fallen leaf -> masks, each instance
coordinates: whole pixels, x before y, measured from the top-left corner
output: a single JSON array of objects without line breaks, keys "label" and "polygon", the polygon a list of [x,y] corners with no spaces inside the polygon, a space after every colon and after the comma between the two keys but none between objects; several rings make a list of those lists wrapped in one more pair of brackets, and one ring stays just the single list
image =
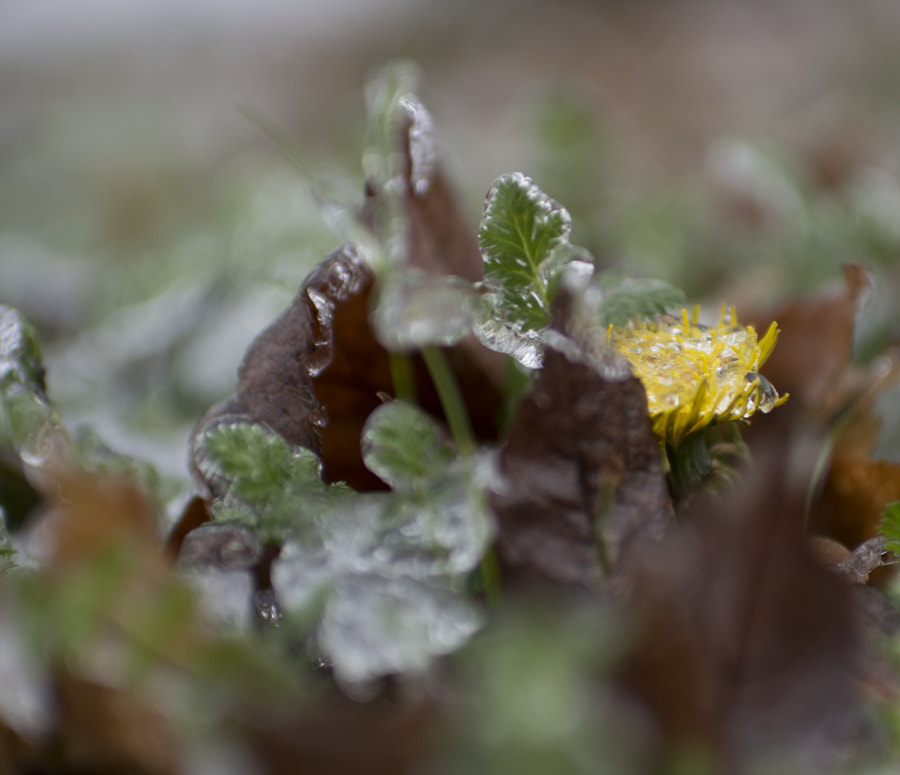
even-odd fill
[{"label": "fallen leaf", "polygon": [[265,713],[242,721],[243,730],[266,773],[273,775],[291,775],[298,772],[307,772],[319,775],[348,775],[364,772],[370,775],[401,775],[420,765],[432,746],[441,711],[435,701],[426,698],[419,700],[395,700],[383,697],[367,703],[357,703],[334,694],[323,697],[310,708],[274,717]]},{"label": "fallen leaf", "polygon": [[[562,336],[556,349],[547,346],[544,364],[530,393],[522,399],[500,456],[499,467],[506,483],[503,491],[494,495],[491,503],[498,517],[501,558],[508,566],[524,566],[556,582],[593,586],[599,580],[603,564],[615,577],[649,544],[656,542],[675,521],[665,480],[658,443],[652,434],[644,389],[624,363],[598,364],[587,345]],[[574,300],[571,294],[561,291],[554,308],[554,323],[558,331],[565,330]],[[597,354],[602,358],[613,358],[612,352]]]},{"label": "fallen leaf", "polygon": [[778,343],[761,371],[781,391],[792,395],[788,405],[801,405],[807,410],[831,412],[845,399],[850,389],[848,367],[850,362],[857,314],[873,283],[873,275],[862,263],[845,265],[843,285],[830,288],[814,296],[792,302],[773,316],[782,330]]},{"label": "fallen leaf", "polygon": [[862,641],[848,586],[819,566],[810,555],[803,532],[803,494],[792,492],[787,483],[789,439],[781,433],[757,454],[757,463],[728,499],[695,503],[685,516],[679,535],[646,553],[629,601],[637,613],[637,637],[623,669],[623,684],[646,704],[668,746],[700,746],[716,757],[725,771],[742,771],[774,755],[807,766],[829,766],[868,743],[861,709]]}]

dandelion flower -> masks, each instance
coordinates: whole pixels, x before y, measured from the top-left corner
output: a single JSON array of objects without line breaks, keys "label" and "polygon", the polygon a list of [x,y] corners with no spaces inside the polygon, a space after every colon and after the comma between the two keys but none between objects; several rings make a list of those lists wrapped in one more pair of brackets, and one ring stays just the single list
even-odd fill
[{"label": "dandelion flower", "polygon": [[760,340],[753,326],[739,326],[735,309],[723,307],[718,326],[699,325],[699,307],[695,307],[691,316],[683,308],[680,320],[671,316],[659,316],[651,320],[633,321],[623,326],[610,327],[607,334],[608,342],[626,357],[647,393],[649,411],[654,432],[661,441],[674,448],[690,435],[718,423],[746,420],[758,411],[767,413],[787,399],[787,395],[779,396],[774,386],[757,372],[773,349],[779,332],[775,322]]}]

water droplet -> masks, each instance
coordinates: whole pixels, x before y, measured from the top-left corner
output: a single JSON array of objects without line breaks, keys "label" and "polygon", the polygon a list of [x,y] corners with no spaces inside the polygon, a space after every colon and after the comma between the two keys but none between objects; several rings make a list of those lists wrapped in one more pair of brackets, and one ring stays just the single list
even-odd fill
[{"label": "water droplet", "polygon": [[280,607],[274,591],[271,589],[265,589],[256,591],[253,597],[253,605],[257,620],[267,625],[278,626],[283,616],[283,613]]}]

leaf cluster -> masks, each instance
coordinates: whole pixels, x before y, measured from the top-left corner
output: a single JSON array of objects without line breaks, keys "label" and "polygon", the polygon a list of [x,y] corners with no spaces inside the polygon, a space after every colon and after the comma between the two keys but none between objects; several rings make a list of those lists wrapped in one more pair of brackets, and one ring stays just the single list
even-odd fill
[{"label": "leaf cluster", "polygon": [[[72,771],[125,768],[166,774],[207,741],[224,739],[261,771],[614,772],[663,772],[684,766],[685,751],[698,751],[697,771],[755,772],[772,762],[798,773],[864,763],[884,736],[860,687],[878,676],[897,686],[897,668],[877,656],[876,640],[897,636],[895,604],[867,582],[900,546],[900,516],[880,491],[870,499],[884,537],[822,567],[810,555],[804,523],[828,533],[859,503],[855,477],[889,483],[897,471],[869,457],[870,438],[848,439],[827,419],[836,405],[864,414],[866,396],[843,386],[864,270],[851,267],[837,295],[803,300],[784,311],[787,358],[772,360],[773,379],[799,397],[797,423],[768,424],[747,442],[756,464],[722,472],[721,492],[693,491],[673,502],[664,457],[652,433],[643,386],[606,345],[606,327],[664,313],[683,303],[683,294],[662,281],[630,278],[571,242],[571,218],[564,208],[520,172],[499,177],[488,193],[478,233],[467,226],[437,155],[432,119],[414,93],[414,74],[408,67],[386,72],[371,89],[366,201],[351,234],[367,234],[331,252],[309,275],[288,308],[247,348],[233,394],[198,421],[189,446],[195,497],[176,514],[161,515],[160,478],[91,437],[68,437],[47,394],[36,339],[26,320],[9,308],[0,309],[0,397],[15,482],[34,486],[39,502],[20,520],[27,525],[43,507],[54,548],[44,557],[29,546],[18,522],[0,530],[0,650],[9,647],[25,688],[0,696],[0,727],[13,746],[0,767],[57,764]],[[816,422],[834,432],[831,464],[799,476],[809,489],[795,488],[783,472],[804,470],[795,453],[812,443],[803,430]],[[742,444],[709,449],[711,465],[746,456]],[[859,610],[878,611],[863,629]],[[24,394],[40,412],[16,403]]]}]

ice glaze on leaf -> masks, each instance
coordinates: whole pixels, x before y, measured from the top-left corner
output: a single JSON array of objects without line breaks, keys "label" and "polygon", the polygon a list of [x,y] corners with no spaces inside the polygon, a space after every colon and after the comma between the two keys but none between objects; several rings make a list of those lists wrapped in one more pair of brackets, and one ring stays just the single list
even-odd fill
[{"label": "ice glaze on leaf", "polygon": [[225,493],[223,497],[228,501],[236,501],[261,510],[273,499],[282,497],[286,494],[321,489],[321,464],[314,452],[302,447],[292,447],[284,439],[261,424],[222,421],[213,424],[209,429],[201,431],[194,439],[194,459],[206,481],[221,483]]},{"label": "ice glaze on leaf", "polygon": [[367,467],[395,491],[415,487],[441,475],[455,458],[455,452],[439,425],[429,416],[416,406],[402,401],[392,401],[381,406],[370,415],[364,427],[361,441],[363,459]]},{"label": "ice glaze on leaf", "polygon": [[566,255],[562,249],[568,245],[571,219],[567,211],[537,187],[532,180],[520,173],[512,173],[497,180],[488,194],[479,231],[479,243],[484,260],[485,284],[499,297],[497,307],[503,318],[525,331],[542,329],[548,325],[550,318],[550,284],[554,274],[560,269],[560,261],[571,260],[575,255]]},{"label": "ice glaze on leaf", "polygon": [[685,299],[684,293],[664,281],[655,279],[640,279],[627,277],[621,270],[608,270],[598,275],[597,280],[603,294],[601,312],[603,324],[618,326],[626,324],[633,317],[650,317],[684,305]]},{"label": "ice glaze on leaf", "polygon": [[60,441],[62,432],[55,408],[46,393],[44,369],[36,335],[30,323],[15,309],[0,305],[0,440],[10,444],[24,463],[39,466],[47,461]]},{"label": "ice glaze on leaf", "polygon": [[371,320],[380,342],[391,352],[409,353],[431,345],[447,346],[455,344],[469,334],[480,313],[480,298],[472,284],[458,277],[440,277],[421,271],[407,270],[383,279]]},{"label": "ice glaze on leaf", "polygon": [[45,390],[45,375],[40,350],[34,329],[19,311],[13,308],[0,305],[0,387],[5,388],[12,381],[23,383],[41,391]]},{"label": "ice glaze on leaf", "polygon": [[[500,454],[500,470],[506,481],[505,488],[491,499],[499,520],[499,540],[503,558],[511,565],[523,565],[555,581],[592,585],[599,579],[604,561],[613,575],[621,574],[643,547],[657,541],[673,521],[658,445],[650,428],[643,387],[628,371],[601,368],[603,354],[588,352],[588,332],[582,332],[580,341],[569,339],[559,330],[560,348],[547,348],[544,365],[531,391],[521,402],[508,438]],[[555,307],[562,329],[573,315],[574,297],[561,291]]]},{"label": "ice glaze on leaf", "polygon": [[428,584],[404,578],[386,578],[377,575],[347,577],[337,584],[322,621],[317,640],[324,653],[332,659],[339,678],[352,683],[363,682],[378,676],[398,672],[421,673],[435,657],[452,652],[466,642],[481,626],[481,617],[474,606],[441,585]]}]

